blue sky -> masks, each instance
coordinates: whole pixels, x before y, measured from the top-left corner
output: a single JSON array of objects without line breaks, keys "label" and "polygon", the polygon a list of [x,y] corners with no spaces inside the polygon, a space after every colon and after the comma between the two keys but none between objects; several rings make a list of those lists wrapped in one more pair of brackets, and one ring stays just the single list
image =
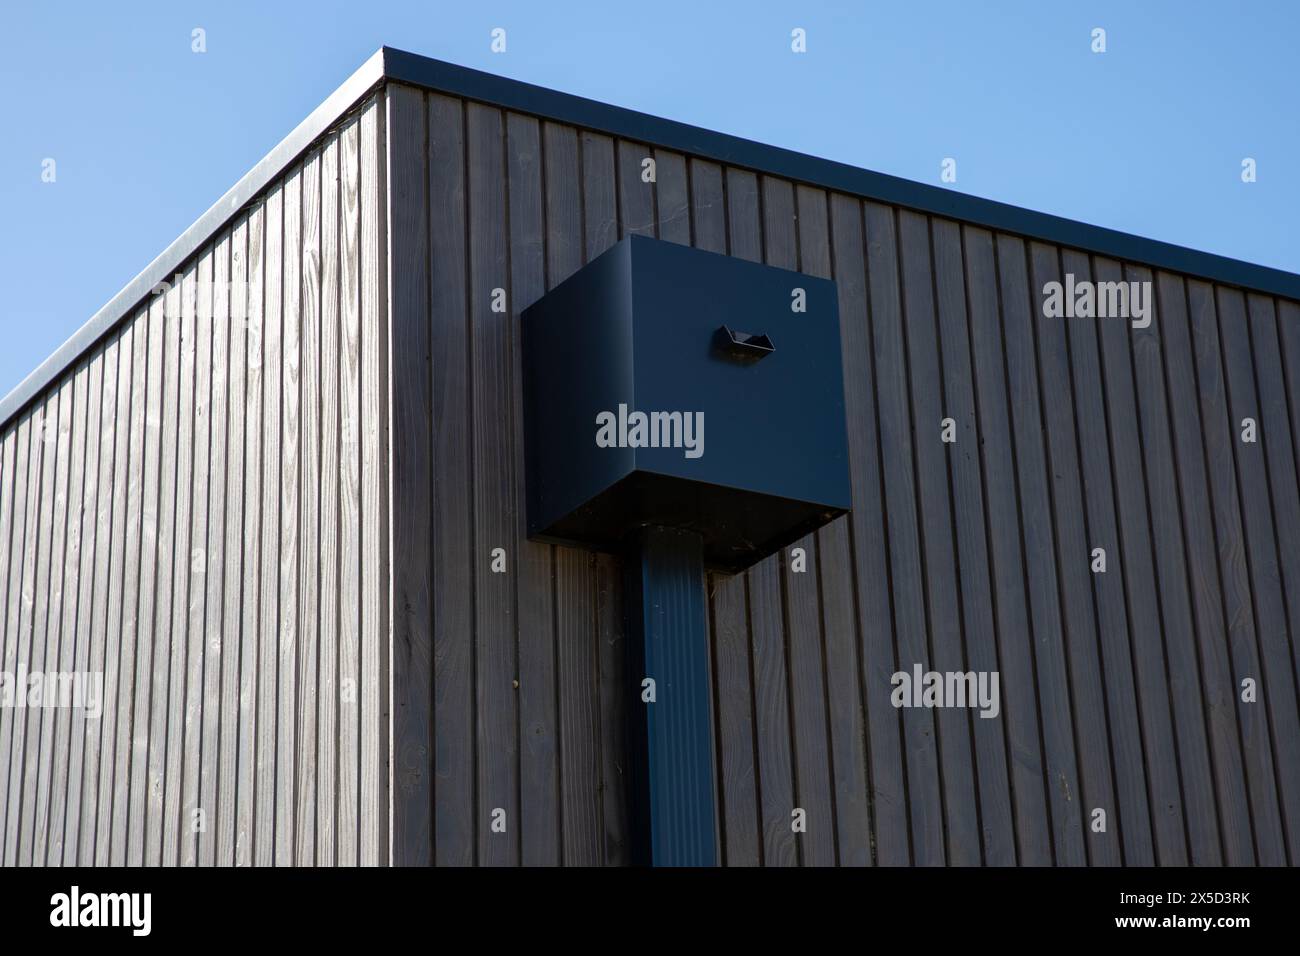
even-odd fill
[{"label": "blue sky", "polygon": [[[1300,273],[1300,57],[1300,3],[1284,0],[1254,2],[1010,0],[710,2],[406,2],[98,2],[6,3],[0,15],[0,76],[8,114],[0,141],[0,393],[8,392],[146,265],[382,44],[397,47],[643,111],[921,181],[937,183],[943,158],[957,159],[957,190]],[[808,53],[791,53],[790,31],[806,29]],[[1241,182],[1242,158],[1256,159],[1258,182]],[[506,53],[489,49],[492,28],[507,30]],[[207,53],[191,52],[191,30],[206,30]],[[1093,54],[1090,33],[1104,27],[1108,50]],[[57,161],[55,183],[41,182],[46,157]]]}]

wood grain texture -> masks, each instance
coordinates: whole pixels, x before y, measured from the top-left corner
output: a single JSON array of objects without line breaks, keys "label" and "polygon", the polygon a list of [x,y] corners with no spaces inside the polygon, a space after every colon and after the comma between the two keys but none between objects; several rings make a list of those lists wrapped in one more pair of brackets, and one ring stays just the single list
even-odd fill
[{"label": "wood grain texture", "polygon": [[178,555],[177,577],[185,581],[187,598],[182,610],[178,611],[184,650],[182,668],[183,690],[173,689],[182,709],[176,725],[169,728],[169,748],[174,746],[178,768],[169,772],[167,832],[172,852],[164,848],[164,865],[196,865],[198,828],[208,826],[206,814],[200,814],[200,772],[203,750],[204,656],[210,533],[210,503],[213,377],[213,248],[199,258],[194,295],[194,339],[193,433],[190,472],[191,494],[189,549]]},{"label": "wood grain texture", "polygon": [[[513,517],[515,455],[512,447],[514,424],[511,414],[511,335],[504,122],[502,112],[470,103],[466,109],[466,152],[468,217],[468,268],[471,346],[470,379],[474,563],[475,663],[478,856],[481,865],[516,865],[519,859],[518,702],[513,685],[517,677],[517,617],[515,586],[520,557]],[[489,824],[504,813],[505,831]]]},{"label": "wood grain texture", "polygon": [[[798,542],[808,570],[795,570],[790,548],[738,576],[710,575],[708,621],[720,856],[727,865],[1292,864],[1300,847],[1299,545],[1286,533],[1300,518],[1300,304],[904,210],[665,148],[394,84],[360,102],[179,267],[180,279],[143,302],[0,431],[0,664],[104,673],[104,711],[97,720],[60,710],[0,708],[0,862],[6,864],[626,864],[625,722],[637,701],[627,690],[620,556],[526,539],[521,314],[534,301],[626,235],[643,235],[834,279],[838,290],[853,511]],[[914,665],[1000,674],[1000,715],[892,706],[893,674]],[[1152,325],[1043,315],[1044,287],[1066,276],[1153,285]],[[1090,570],[1094,547],[1106,549],[1107,571]],[[956,424],[955,444],[938,439],[943,418]],[[1089,828],[1093,809],[1107,810],[1106,831]]]},{"label": "wood grain texture", "polygon": [[[1097,339],[1105,391],[1115,474],[1127,477],[1116,484],[1122,573],[1127,585],[1143,735],[1148,753],[1174,753],[1173,715],[1164,660],[1164,635],[1160,619],[1146,490],[1139,479],[1143,473],[1138,414],[1126,339],[1128,331],[1122,322],[1111,321],[1097,323]],[[1178,791],[1178,768],[1175,760],[1148,760],[1148,783],[1157,863],[1174,862],[1186,859],[1186,843]],[[1110,264],[1100,261],[1093,264],[1092,275],[1098,280],[1118,279]]]},{"label": "wood grain texture", "polygon": [[[60,658],[65,591],[64,576],[70,496],[70,474],[76,375],[64,376],[60,385],[56,431],[47,433],[46,442],[54,456],[53,514],[46,579],[45,624],[39,664],[33,659],[32,667],[43,672],[67,672],[67,668]],[[25,856],[31,865],[44,864],[46,859],[52,766],[55,750],[50,739],[57,710],[47,707],[35,712],[30,721],[27,760],[24,783],[27,796],[22,807],[20,841],[20,858]],[[42,693],[42,701],[61,692],[56,684],[52,690],[47,684]]]},{"label": "wood grain texture", "polygon": [[[1271,726],[1283,835],[1281,845],[1268,848],[1277,863],[1290,865],[1300,847],[1300,726],[1296,713],[1300,703],[1291,666],[1290,633],[1285,585],[1279,565],[1277,533],[1273,527],[1274,509],[1264,450],[1272,440],[1272,434],[1263,432],[1260,397],[1258,393],[1244,295],[1237,289],[1216,288],[1219,348],[1226,387],[1226,409],[1238,484],[1241,519],[1245,534],[1246,564],[1251,585],[1262,671],[1257,682],[1259,700],[1266,705]],[[1247,440],[1248,418],[1256,424],[1255,441]]]},{"label": "wood grain texture", "polygon": [[999,235],[995,240],[1000,287],[1009,402],[1016,461],[1024,555],[1046,758],[1045,772],[1056,865],[1082,865],[1086,863],[1076,744],[1071,721],[1075,711],[1067,669],[1065,637],[1055,566],[1053,523],[1040,401],[1040,386],[1034,353],[1034,336],[1031,326],[1038,312],[1030,285],[1026,244],[1020,239]]},{"label": "wood grain texture", "polygon": [[[907,379],[911,395],[919,541],[925,599],[925,626],[928,632],[926,666],[944,672],[965,672],[967,668],[956,576],[948,466],[953,449],[943,441],[941,425],[950,414],[945,395],[945,378],[937,345],[937,321],[928,219],[917,214],[900,210],[896,226],[901,280]],[[948,862],[954,865],[979,865],[983,855],[975,784],[973,741],[972,710],[948,707],[936,712],[935,727],[939,752]]]},{"label": "wood grain texture", "polygon": [[[1043,310],[1037,305],[1039,293],[1049,282],[1063,282],[1057,249],[1041,243],[1028,243],[1026,251],[1033,302],[1031,325],[1035,343],[1048,474],[1047,486],[1056,551],[1056,583],[1064,632],[1079,770],[1080,814],[1090,822],[1095,808],[1111,813],[1116,799],[1110,753],[1111,745],[1091,578],[1091,544],[1083,502],[1077,435],[1071,389],[1063,386],[1070,382],[1070,359],[1063,323],[1038,320]],[[1121,862],[1118,828],[1108,826],[1103,832],[1085,828],[1084,848],[1090,864],[1112,866]]]},{"label": "wood grain texture", "polygon": [[1186,559],[1186,569],[1215,773],[1224,861],[1230,865],[1251,865],[1255,860],[1252,823],[1243,758],[1243,743],[1234,702],[1236,693],[1225,623],[1197,394],[1196,374],[1192,356],[1185,284],[1182,277],[1160,272],[1156,278],[1160,320],[1159,335],[1175,467],[1178,474],[1180,516]]},{"label": "wood grain texture", "polygon": [[[66,377],[57,389],[51,390],[47,398],[44,421],[38,439],[41,445],[41,504],[31,605],[32,617],[25,658],[20,644],[18,660],[18,670],[29,673],[45,673],[51,651],[51,605],[59,602],[51,583],[54,569],[61,565],[62,534],[66,520],[66,468],[68,411],[71,401],[72,381]],[[28,707],[22,710],[15,725],[12,768],[19,775],[10,794],[6,831],[16,833],[16,842],[9,858],[22,865],[31,865],[34,857],[35,819],[40,797],[41,738],[48,709]]]},{"label": "wood grain texture", "polygon": [[228,390],[225,539],[223,581],[223,607],[220,636],[221,677],[220,682],[217,769],[217,799],[214,811],[216,827],[211,836],[217,865],[235,866],[239,845],[238,780],[244,693],[241,672],[243,657],[243,604],[246,539],[245,494],[249,337],[247,282],[248,268],[248,218],[242,216],[233,227],[230,243],[229,339],[230,372]]},{"label": "wood grain texture", "polygon": [[295,732],[296,748],[293,858],[295,865],[310,866],[316,863],[316,838],[319,801],[332,802],[332,791],[318,786],[318,716],[322,683],[318,665],[321,655],[321,623],[332,596],[321,591],[321,522],[324,479],[321,468],[324,421],[322,332],[324,297],[322,242],[322,150],[310,153],[303,166],[301,224],[301,300],[300,305],[301,447],[298,569],[300,650],[297,657]]},{"label": "wood grain texture", "polygon": [[1240,424],[1231,421],[1220,351],[1216,297],[1211,284],[1189,279],[1185,282],[1190,332],[1180,344],[1188,348],[1195,384],[1193,395],[1199,402],[1204,463],[1208,479],[1223,614],[1233,667],[1233,696],[1238,716],[1242,751],[1249,781],[1255,855],[1259,865],[1283,865],[1285,851],[1273,748],[1273,730],[1268,706],[1244,703],[1240,694],[1243,681],[1261,673],[1261,652],[1249,577],[1247,548],[1244,535],[1233,444],[1238,440]]},{"label": "wood grain texture", "polygon": [[[520,827],[520,862],[526,866],[558,864],[561,850],[555,824],[559,811],[558,737],[556,726],[554,617],[552,600],[553,546],[526,540],[526,495],[524,441],[518,428],[513,437],[514,520],[519,549],[517,586]],[[511,413],[513,422],[523,422],[522,353],[522,312],[547,291],[544,163],[541,123],[532,118],[510,113],[506,119],[507,170],[510,278],[512,380]]]},{"label": "wood grain texture", "polygon": [[388,255],[392,268],[390,294],[392,348],[393,514],[403,516],[392,526],[394,554],[404,555],[393,567],[393,788],[392,851],[394,865],[431,865],[432,856],[433,775],[432,672],[433,610],[431,497],[427,492],[432,479],[432,378],[428,289],[427,112],[423,93],[399,86],[387,96],[388,162]]},{"label": "wood grain texture", "polygon": [[204,616],[200,632],[201,722],[198,745],[199,780],[194,809],[202,812],[203,826],[193,833],[194,862],[206,866],[215,865],[220,818],[218,801],[221,753],[222,691],[226,652],[223,625],[226,597],[225,578],[229,528],[227,507],[228,465],[231,457],[229,421],[239,408],[231,408],[231,385],[233,378],[232,329],[230,292],[231,236],[227,233],[218,238],[213,256],[210,297],[211,330],[208,410],[209,438],[207,481],[209,491],[207,536],[204,555]]},{"label": "wood grain texture", "polygon": [[[15,563],[13,557],[22,547],[21,538],[16,536],[14,504],[16,499],[16,491],[15,472],[18,468],[15,457],[23,457],[15,450],[18,443],[18,426],[15,422],[4,430],[3,457],[0,461],[0,555],[4,576],[0,583],[0,662],[7,667],[9,663],[9,609],[18,607],[18,599],[12,590],[10,580]],[[6,803],[9,789],[9,775],[6,767],[0,767],[0,807]],[[3,718],[0,714],[0,730],[5,729]],[[4,745],[0,736],[0,748]]]},{"label": "wood grain texture", "polygon": [[331,133],[215,237],[2,436],[9,457],[0,456],[0,658],[39,669],[103,674],[103,712],[97,719],[61,708],[6,710],[0,717],[5,758],[0,787],[0,852],[22,864],[233,865],[388,861],[389,503],[388,267],[378,237],[386,234],[387,161],[383,98],[374,96],[351,124]]},{"label": "wood grain texture", "polygon": [[[944,415],[955,420],[957,445],[947,449],[953,513],[952,530],[967,668],[979,672],[1000,672],[991,584],[987,569],[988,559],[979,416],[975,392],[961,229],[957,222],[935,219],[930,221],[940,366],[944,382]],[[979,791],[978,804],[984,864],[998,866],[1015,865],[1016,853],[1010,783],[1008,722],[1004,711],[996,718],[972,717],[973,746]]]},{"label": "wood grain texture", "polygon": [[840,299],[841,352],[844,368],[847,439],[852,480],[851,545],[854,555],[851,585],[857,595],[856,637],[866,726],[868,804],[872,825],[872,861],[885,865],[902,865],[911,862],[911,841],[900,716],[890,703],[891,679],[897,660],[891,623],[891,605],[876,392],[873,332],[869,307],[864,209],[858,200],[838,195],[832,197],[831,219],[833,263]]},{"label": "wood grain texture", "polygon": [[[1185,552],[1178,511],[1178,477],[1170,434],[1170,417],[1165,403],[1164,378],[1156,336],[1166,323],[1158,308],[1148,328],[1132,330],[1130,349],[1145,465],[1152,534],[1163,624],[1164,647],[1178,748],[1181,798],[1188,841],[1189,862],[1193,865],[1217,865],[1221,860],[1218,813],[1206,734],[1205,696],[1186,581]],[[1156,288],[1149,271],[1133,272],[1125,268],[1125,279],[1147,284],[1154,294]]]},{"label": "wood grain texture", "polygon": [[[833,820],[837,840],[836,859],[840,865],[865,866],[871,863],[870,827],[865,771],[864,733],[852,589],[849,521],[839,520],[817,532],[813,538],[820,609],[820,622],[827,736],[833,791]],[[795,190],[800,264],[803,272],[830,279],[833,272],[828,195],[820,190],[800,186]]]},{"label": "wood grain texture", "polygon": [[980,437],[989,565],[1007,734],[1018,864],[1041,866],[1053,863],[1051,824],[1047,808],[1046,746],[1036,683],[1034,642],[1029,625],[1029,612],[1016,487],[1016,462],[1011,438],[1010,401],[1000,317],[1001,299],[994,237],[986,231],[963,226],[963,244],[969,297],[971,349]]},{"label": "wood grain texture", "polygon": [[431,493],[433,507],[434,643],[434,859],[440,865],[471,865],[475,862],[477,821],[474,803],[474,639],[472,582],[476,557],[472,550],[470,492],[469,367],[464,110],[459,100],[428,95],[428,185],[430,234],[429,263],[432,326],[433,478]]},{"label": "wood grain texture", "polygon": [[389,447],[387,277],[385,199],[385,94],[381,92],[363,111],[361,121],[362,226],[361,237],[361,442],[361,612],[360,855],[363,866],[389,865],[389,837],[389,647],[391,628],[389,596],[389,548],[388,451]]},{"label": "wood grain texture", "polygon": [[281,442],[279,492],[278,588],[280,599],[276,646],[273,850],[274,865],[283,866],[294,864],[297,802],[296,795],[298,689],[298,664],[300,637],[299,596],[299,549],[301,545],[300,481],[302,399],[301,386],[302,320],[302,232],[303,174],[300,166],[290,173],[284,188],[283,241],[283,313],[281,383]]},{"label": "wood grain texture", "polygon": [[[1111,816],[1120,835],[1124,862],[1129,865],[1154,864],[1150,807],[1144,757],[1145,747],[1133,662],[1135,642],[1142,639],[1129,626],[1126,566],[1116,567],[1114,562],[1124,561],[1114,490],[1116,474],[1109,448],[1107,416],[1096,323],[1067,323],[1076,421],[1088,531],[1088,561],[1091,569],[1093,548],[1102,548],[1107,559],[1107,571],[1092,573],[1092,587],[1096,605],[1116,789],[1116,804]],[[1080,279],[1090,280],[1091,266],[1087,256],[1067,249],[1062,252],[1062,269]]]},{"label": "wood grain texture", "polygon": [[323,146],[321,164],[321,395],[319,557],[319,650],[317,666],[317,704],[315,864],[328,867],[337,863],[337,839],[339,768],[339,636],[342,610],[339,597],[340,458],[341,417],[339,348],[342,316],[342,242],[340,145],[337,139]]},{"label": "wood grain texture", "polygon": [[[46,456],[45,428],[51,412],[57,413],[56,394],[47,395],[33,410],[20,437],[26,444],[23,547],[15,552],[13,564],[18,570],[16,583],[11,583],[11,592],[15,597],[12,629],[6,644],[6,672],[15,674],[29,669],[36,602],[36,570],[41,541],[41,515],[45,484],[42,462]],[[18,839],[24,780],[24,755],[26,720],[29,710],[25,708],[6,708],[0,741],[7,780],[3,813],[3,845],[0,849],[0,860],[6,865],[20,865]]]},{"label": "wood grain texture", "polygon": [[169,669],[166,684],[156,692],[165,702],[165,726],[159,742],[164,762],[158,788],[157,826],[161,834],[157,865],[177,866],[182,823],[180,816],[189,650],[188,630],[194,518],[199,514],[194,503],[194,436],[197,411],[195,400],[197,369],[197,262],[186,270],[181,289],[180,352],[176,363],[180,371],[175,491],[175,536],[166,573],[172,576],[172,610],[170,620],[162,621],[167,630],[166,654]]},{"label": "wood grain texture", "polygon": [[[908,389],[896,223],[892,210],[869,203],[864,207],[880,445],[893,615],[897,670],[910,672],[917,663],[928,669],[927,631],[914,479],[913,454],[914,429]],[[902,711],[907,797],[910,808],[913,865],[941,865],[947,860],[938,750],[932,711],[912,708]],[[891,687],[883,683],[869,690],[887,696]]]},{"label": "wood grain texture", "polygon": [[[75,539],[70,525],[68,576],[65,627],[72,645],[68,669],[74,673],[90,673],[90,643],[97,523],[99,430],[107,346],[103,346],[89,359],[81,393],[82,400],[74,428],[80,430],[80,492],[70,499],[70,507],[76,508]],[[75,865],[80,820],[82,775],[85,753],[84,724],[93,719],[88,713],[75,714],[70,709],[61,718],[55,743],[56,768],[53,801],[49,818],[50,838],[48,864],[55,865]],[[0,549],[7,534],[0,517]]]},{"label": "wood grain texture", "polygon": [[[31,510],[40,499],[39,486],[32,482],[32,429],[39,428],[44,407],[38,405],[18,422],[15,440],[17,445],[15,468],[13,510],[14,536],[9,556],[3,665],[5,673],[15,673],[20,653],[19,628],[26,599],[23,576],[27,564],[26,555],[35,551],[34,546],[29,547],[29,522],[33,529],[36,522]],[[3,783],[4,797],[0,807],[0,865],[17,865],[16,851],[11,855],[7,826],[9,804],[15,792],[21,790],[21,775],[14,771],[13,745],[18,709],[10,707],[0,710],[0,779]]]}]

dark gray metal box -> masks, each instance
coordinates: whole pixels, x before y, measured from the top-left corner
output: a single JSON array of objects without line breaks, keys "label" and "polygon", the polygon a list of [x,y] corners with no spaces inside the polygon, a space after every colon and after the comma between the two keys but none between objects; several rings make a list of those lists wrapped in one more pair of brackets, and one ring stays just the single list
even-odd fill
[{"label": "dark gray metal box", "polygon": [[635,528],[651,523],[697,531],[703,535],[706,563],[725,570],[742,569],[849,509],[850,496],[836,287],[828,280],[634,235],[617,244],[522,313],[529,526],[532,535],[614,549]]}]

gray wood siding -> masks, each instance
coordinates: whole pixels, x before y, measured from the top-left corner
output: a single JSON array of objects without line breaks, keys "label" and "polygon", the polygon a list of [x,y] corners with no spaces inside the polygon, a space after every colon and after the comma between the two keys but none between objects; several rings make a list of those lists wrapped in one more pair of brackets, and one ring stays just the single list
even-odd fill
[{"label": "gray wood siding", "polygon": [[[708,617],[721,859],[729,866],[1295,864],[1300,846],[1300,361],[1300,303],[962,222],[393,82],[337,122],[182,264],[168,294],[145,299],[0,428],[0,669],[102,673],[103,714],[93,721],[70,709],[0,708],[0,865],[616,865],[628,862],[624,726],[628,707],[620,557],[525,539],[520,312],[622,237],[638,233],[835,279],[839,289],[853,511],[801,541],[808,570],[795,571],[788,548],[741,575],[710,574]],[[1149,329],[1118,319],[1043,319],[1042,284],[1064,277],[1151,282],[1157,300]],[[1001,715],[989,721],[968,710],[895,709],[890,676],[912,667],[999,672]],[[1105,548],[1107,572],[1090,571],[1092,548]],[[1091,831],[1091,809],[1106,810],[1107,832]],[[1242,419],[1257,422],[1258,442],[1241,441]],[[951,417],[958,441],[940,442],[941,419]],[[656,183],[641,181],[643,158],[656,159]],[[807,832],[791,832],[793,809],[807,812]],[[1243,679],[1256,681],[1257,702],[1241,701]]]},{"label": "gray wood siding", "polygon": [[[621,729],[625,708],[619,558],[524,539],[518,316],[524,308],[621,237],[636,232],[836,279],[840,298],[854,511],[795,545],[808,553],[808,572],[793,572],[788,549],[739,576],[709,576],[721,857],[728,865],[1238,864],[1295,862],[1300,821],[1296,675],[1300,546],[1296,545],[1300,308],[1296,303],[989,230],[428,91],[388,87],[394,412],[394,862],[413,864],[618,864],[626,861]],[[1069,272],[1080,279],[1150,281],[1157,301],[1150,328],[1133,329],[1125,319],[1043,319],[1042,285]],[[894,709],[889,676],[918,662],[928,669],[1001,673],[1001,715],[989,721],[968,710]],[[1257,444],[1239,440],[1244,417],[1260,423]],[[940,442],[940,419],[955,419],[957,443]],[[807,811],[808,833],[790,832],[794,807]],[[657,183],[641,182],[642,158],[656,158]],[[1242,679],[1257,681],[1258,703],[1241,702]],[[507,291],[508,313],[490,311],[495,288]],[[1092,808],[1106,810],[1107,832],[1091,831]],[[1089,569],[1095,547],[1106,549],[1106,573]],[[506,573],[491,572],[494,548],[505,549]],[[491,831],[494,810],[505,810],[506,832]]]},{"label": "gray wood siding", "polygon": [[67,708],[0,708],[0,865],[386,864],[388,860],[388,342],[385,102],[380,92],[343,120],[192,257],[169,292],[141,304],[0,432],[0,619],[3,669],[103,672],[105,706],[99,720]]}]

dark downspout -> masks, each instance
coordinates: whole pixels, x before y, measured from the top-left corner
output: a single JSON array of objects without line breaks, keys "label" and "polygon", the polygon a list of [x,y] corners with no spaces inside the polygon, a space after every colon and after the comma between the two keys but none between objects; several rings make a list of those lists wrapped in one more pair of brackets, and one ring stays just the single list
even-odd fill
[{"label": "dark downspout", "polygon": [[[632,858],[635,864],[659,866],[715,866],[718,858],[707,631],[702,537],[697,533],[658,527],[640,529],[627,552],[625,602],[628,629],[629,731]],[[644,679],[653,679],[655,700],[647,703]]]}]

